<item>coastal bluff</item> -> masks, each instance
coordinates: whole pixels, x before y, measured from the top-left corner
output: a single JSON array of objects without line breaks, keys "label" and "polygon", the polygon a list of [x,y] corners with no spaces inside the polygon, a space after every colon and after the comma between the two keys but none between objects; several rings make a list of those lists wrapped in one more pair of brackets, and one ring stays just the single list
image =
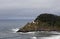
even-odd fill
[{"label": "coastal bluff", "polygon": [[25,25],[23,25],[25,26],[21,28],[16,32],[26,32],[39,31],[60,31],[60,16],[55,15],[53,14],[49,14],[46,13],[38,15],[36,19],[34,20],[33,21],[33,22],[28,23]]}]

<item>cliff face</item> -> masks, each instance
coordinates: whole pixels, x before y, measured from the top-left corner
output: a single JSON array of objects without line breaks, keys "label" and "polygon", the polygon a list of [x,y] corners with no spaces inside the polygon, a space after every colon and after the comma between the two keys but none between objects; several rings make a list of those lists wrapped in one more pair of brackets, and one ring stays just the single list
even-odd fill
[{"label": "cliff face", "polygon": [[41,14],[38,16],[37,17],[33,22],[29,23],[27,23],[24,27],[20,28],[17,32],[28,32],[31,31],[29,32],[34,31],[43,31],[41,30],[46,31],[60,31],[60,16],[55,15],[51,14]]}]

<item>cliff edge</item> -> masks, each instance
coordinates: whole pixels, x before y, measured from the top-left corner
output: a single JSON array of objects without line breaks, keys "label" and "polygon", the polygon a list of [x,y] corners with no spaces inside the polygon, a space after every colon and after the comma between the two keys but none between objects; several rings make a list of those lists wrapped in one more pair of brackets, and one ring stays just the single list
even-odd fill
[{"label": "cliff edge", "polygon": [[32,21],[34,22],[28,23],[23,27],[21,28],[16,32],[26,32],[39,31],[60,31],[60,16],[58,16],[53,14],[49,14],[45,13],[46,14],[42,14],[38,15],[36,19],[34,20]]}]

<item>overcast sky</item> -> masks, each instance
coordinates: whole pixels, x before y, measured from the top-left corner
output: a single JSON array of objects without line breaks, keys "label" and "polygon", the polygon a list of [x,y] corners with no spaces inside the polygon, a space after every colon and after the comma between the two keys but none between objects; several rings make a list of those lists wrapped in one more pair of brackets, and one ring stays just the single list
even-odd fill
[{"label": "overcast sky", "polygon": [[30,19],[28,18],[33,18],[40,14],[41,13],[51,13],[60,15],[60,0],[0,0],[0,19],[16,19],[25,18],[23,19],[27,18]]}]

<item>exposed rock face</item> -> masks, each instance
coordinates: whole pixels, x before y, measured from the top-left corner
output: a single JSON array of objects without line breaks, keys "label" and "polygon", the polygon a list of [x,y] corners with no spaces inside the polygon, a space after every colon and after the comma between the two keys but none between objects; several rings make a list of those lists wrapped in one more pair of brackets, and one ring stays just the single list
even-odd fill
[{"label": "exposed rock face", "polygon": [[38,26],[37,28],[37,24],[36,24],[32,22],[33,23],[27,23],[23,28],[19,28],[21,29],[17,32],[26,32],[33,31],[37,30]]},{"label": "exposed rock face", "polygon": [[41,14],[38,16],[37,17],[33,22],[29,23],[27,23],[24,27],[20,28],[17,32],[28,32],[31,31],[29,32],[34,31],[43,31],[41,30],[48,31],[60,31],[60,16],[55,15],[51,14]]}]

